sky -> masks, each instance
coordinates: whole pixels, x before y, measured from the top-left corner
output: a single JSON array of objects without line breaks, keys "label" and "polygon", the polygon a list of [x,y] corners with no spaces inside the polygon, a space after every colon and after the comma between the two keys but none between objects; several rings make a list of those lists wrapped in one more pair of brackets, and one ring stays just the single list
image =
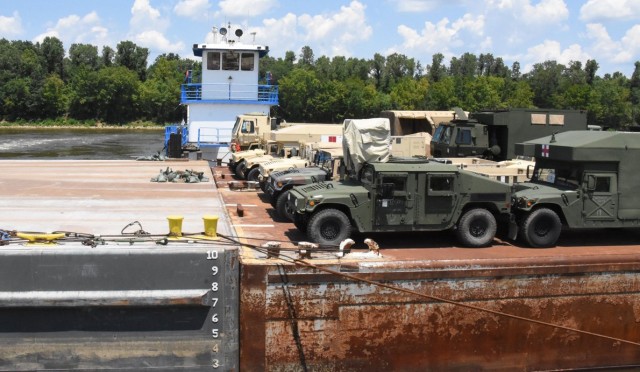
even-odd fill
[{"label": "sky", "polygon": [[433,54],[442,53],[447,61],[468,52],[476,54],[489,53],[502,58],[507,66],[518,60],[522,72],[528,72],[535,63],[554,60],[567,65],[571,61],[585,62],[593,58],[599,63],[598,76],[619,71],[630,77],[634,69],[634,63],[640,60],[640,0],[295,0],[20,0],[0,0],[0,38],[38,42],[49,36],[60,38],[67,50],[75,42],[115,48],[120,41],[129,40],[150,50],[150,64],[160,53],[176,53],[183,57],[193,58],[192,44],[213,41],[211,29],[231,23],[233,28],[242,27],[247,37],[254,31],[256,43],[269,46],[271,57],[283,57],[286,51],[294,51],[298,56],[303,45],[311,47],[316,58],[323,55],[330,57],[339,56],[372,59],[375,53],[386,55],[400,53],[419,61],[423,67],[431,64]]}]

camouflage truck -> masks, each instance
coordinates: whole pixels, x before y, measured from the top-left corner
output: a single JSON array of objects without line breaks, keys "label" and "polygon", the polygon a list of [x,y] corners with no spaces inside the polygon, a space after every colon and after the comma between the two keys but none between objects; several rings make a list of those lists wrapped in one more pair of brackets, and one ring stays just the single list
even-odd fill
[{"label": "camouflage truck", "polygon": [[431,145],[431,152],[434,157],[479,157],[498,161],[511,159],[515,158],[515,144],[555,133],[573,130],[587,130],[586,112],[574,110],[516,109],[496,111],[484,111],[471,113],[467,116],[461,109],[456,108],[456,119],[438,126],[432,138]]},{"label": "camouflage truck", "polygon": [[460,243],[466,246],[477,247],[489,245],[495,236],[498,220],[510,218],[511,186],[459,168],[453,165],[421,159],[399,159],[389,160],[389,119],[367,119],[363,120],[344,120],[344,161],[350,177],[342,181],[321,182],[305,186],[297,186],[290,190],[286,205],[293,215],[294,223],[299,230],[306,232],[309,240],[324,245],[337,245],[356,231],[362,233],[375,232],[439,231],[454,228]]},{"label": "camouflage truck", "polygon": [[640,184],[640,175],[638,164],[640,157],[640,133],[591,131],[571,131],[537,139],[516,146],[516,151],[527,156],[535,156],[536,162],[530,181],[517,184],[512,197],[512,210],[519,228],[519,235],[525,242],[534,247],[549,247],[555,245],[563,229],[608,228],[640,227],[640,198],[637,191]]},{"label": "camouflage truck", "polygon": [[293,219],[293,214],[285,208],[289,190],[295,186],[306,185],[314,183],[328,181],[338,177],[338,169],[341,163],[342,153],[342,148],[329,148],[327,149],[318,149],[314,161],[315,166],[304,168],[294,168],[271,173],[265,184],[264,192],[268,197],[277,214],[282,218]]}]

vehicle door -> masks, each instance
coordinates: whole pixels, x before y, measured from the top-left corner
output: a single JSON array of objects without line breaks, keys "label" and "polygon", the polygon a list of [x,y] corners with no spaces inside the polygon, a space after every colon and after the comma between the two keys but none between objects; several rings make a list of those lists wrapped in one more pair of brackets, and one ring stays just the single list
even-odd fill
[{"label": "vehicle door", "polygon": [[415,175],[410,173],[378,173],[376,179],[376,186],[374,210],[374,225],[379,228],[387,226],[413,225],[415,212],[414,203],[414,197],[416,186]]},{"label": "vehicle door", "polygon": [[423,200],[417,213],[417,224],[424,225],[430,225],[434,227],[441,226],[448,226],[452,219],[457,201],[458,185],[458,178],[456,173],[452,172],[450,173],[433,173],[421,174],[418,187],[420,193],[424,195]]},{"label": "vehicle door", "polygon": [[588,173],[584,173],[586,188],[583,199],[583,214],[586,222],[593,221],[611,221],[616,220],[618,207],[617,176],[615,173]]}]

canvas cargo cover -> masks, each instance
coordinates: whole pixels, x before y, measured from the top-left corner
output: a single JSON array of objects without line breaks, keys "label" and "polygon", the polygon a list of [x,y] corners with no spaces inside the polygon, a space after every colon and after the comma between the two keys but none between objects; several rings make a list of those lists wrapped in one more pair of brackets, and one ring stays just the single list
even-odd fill
[{"label": "canvas cargo cover", "polygon": [[390,120],[390,129],[392,134],[398,136],[406,135],[421,132],[433,133],[435,129],[440,123],[449,122],[455,118],[455,111],[436,111],[404,110],[386,110],[381,112],[380,116]]},{"label": "canvas cargo cover", "polygon": [[364,162],[374,162],[372,161],[384,162],[388,161],[390,153],[389,145],[390,143],[390,126],[389,119],[385,118],[374,118],[370,119],[346,119],[344,122],[344,129],[343,142],[344,154],[347,170],[352,174],[358,174]]},{"label": "canvas cargo cover", "polygon": [[271,132],[270,137],[271,141],[284,142],[300,142],[302,143],[317,142],[321,141],[322,136],[338,136],[342,135],[342,125],[338,124],[323,124],[307,123],[305,124],[297,124],[281,128]]}]

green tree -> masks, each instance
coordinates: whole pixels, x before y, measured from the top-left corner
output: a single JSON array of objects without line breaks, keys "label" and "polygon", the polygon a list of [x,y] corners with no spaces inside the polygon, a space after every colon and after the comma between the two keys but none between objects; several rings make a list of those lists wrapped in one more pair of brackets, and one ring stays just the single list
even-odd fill
[{"label": "green tree", "polygon": [[140,81],[144,81],[146,79],[147,59],[150,51],[146,48],[140,47],[131,41],[123,41],[117,44],[115,59],[115,64],[118,66],[122,66],[132,71],[136,72]]},{"label": "green tree", "polygon": [[68,99],[66,93],[64,81],[56,74],[50,74],[44,81],[42,92],[42,103],[41,112],[44,118],[57,118],[62,116],[66,112]]},{"label": "green tree", "polygon": [[64,47],[62,41],[55,37],[46,36],[39,47],[44,60],[46,74],[50,74],[54,73],[62,78],[64,77],[63,64],[65,53]]},{"label": "green tree", "polygon": [[137,118],[138,104],[139,81],[137,73],[123,66],[102,68],[98,73],[97,93],[96,100],[98,118],[110,123],[125,123]]},{"label": "green tree", "polygon": [[525,77],[534,92],[534,106],[541,108],[553,108],[553,98],[560,88],[560,82],[562,74],[565,68],[563,64],[559,64],[555,61],[545,61],[545,62],[535,64],[531,72],[527,73]]},{"label": "green tree", "polygon": [[446,66],[443,65],[444,57],[443,53],[437,53],[432,56],[432,64],[427,67],[428,73],[427,71],[427,76],[431,82],[437,82],[442,80],[447,75],[447,71]]},{"label": "green tree", "polygon": [[455,93],[455,83],[452,77],[447,76],[440,80],[429,85],[426,97],[427,109],[436,110],[449,110],[454,107],[461,105]]},{"label": "green tree", "polygon": [[100,60],[98,55],[98,51],[97,47],[89,44],[73,43],[69,49],[69,58],[71,66],[74,72],[81,68],[97,71],[100,64]]},{"label": "green tree", "polygon": [[424,78],[419,80],[415,80],[409,77],[405,77],[398,81],[391,90],[390,95],[393,109],[402,110],[418,110],[425,109],[426,105],[426,97],[429,85],[428,79]]},{"label": "green tree", "polygon": [[321,85],[320,81],[316,76],[314,71],[303,69],[295,69],[286,76],[280,79],[279,89],[280,95],[280,108],[284,117],[288,120],[295,121],[308,122],[315,121],[316,117],[314,112],[315,108],[309,104],[313,99],[315,92],[319,92]]},{"label": "green tree", "polygon": [[182,108],[180,105],[180,88],[184,75],[182,71],[178,68],[180,61],[173,59],[159,58],[149,71],[149,77],[145,82],[140,85],[140,105],[142,112],[147,119],[160,123],[175,122],[179,122],[182,118]]},{"label": "green tree", "polygon": [[306,66],[310,67],[314,65],[314,54],[312,48],[308,46],[304,46],[301,50],[300,57],[298,61],[298,65]]}]

